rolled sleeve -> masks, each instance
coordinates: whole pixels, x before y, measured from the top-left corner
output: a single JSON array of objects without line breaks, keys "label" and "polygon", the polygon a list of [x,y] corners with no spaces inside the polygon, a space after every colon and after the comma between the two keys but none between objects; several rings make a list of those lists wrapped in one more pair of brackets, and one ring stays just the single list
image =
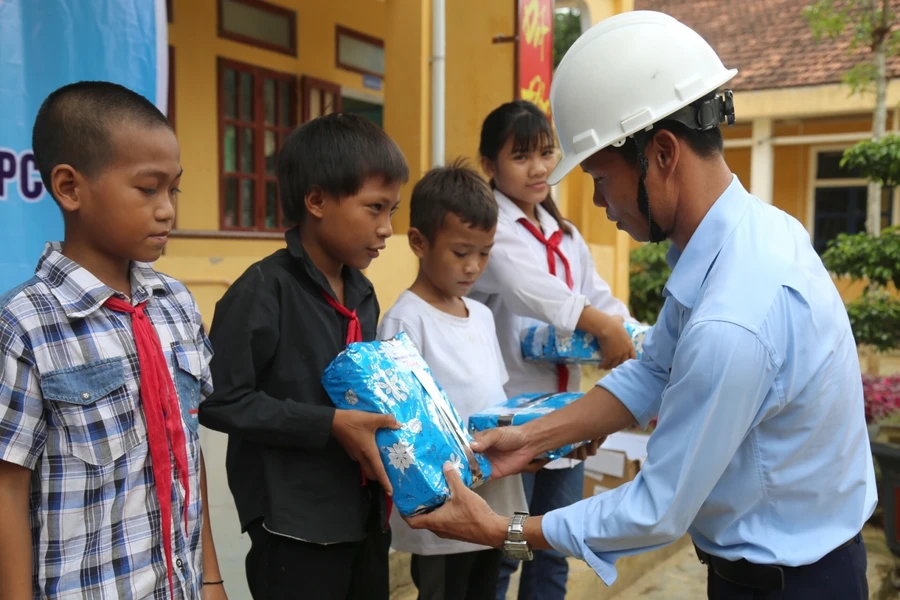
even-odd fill
[{"label": "rolled sleeve", "polygon": [[[615,561],[622,556],[651,550],[675,541],[684,535],[736,453],[758,415],[774,382],[778,364],[754,333],[738,325],[726,322],[712,321],[695,324],[684,336],[675,355],[670,383],[666,388],[658,425],[648,444],[648,454],[640,473],[634,480],[615,489],[546,515],[541,523],[545,538],[557,550],[585,560],[608,585],[616,579]],[[636,385],[637,367],[630,367],[611,387],[629,398],[647,390]],[[646,403],[633,405],[643,420],[649,412]]]},{"label": "rolled sleeve", "polygon": [[11,326],[0,323],[0,459],[32,470],[43,452],[47,436],[47,426],[43,408],[43,398],[41,394],[39,379],[33,359],[21,336],[14,331]]}]

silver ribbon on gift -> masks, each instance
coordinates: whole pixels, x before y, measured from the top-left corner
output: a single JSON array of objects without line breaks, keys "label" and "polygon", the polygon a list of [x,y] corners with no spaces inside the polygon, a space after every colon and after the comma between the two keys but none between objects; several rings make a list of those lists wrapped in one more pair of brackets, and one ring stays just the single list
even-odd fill
[{"label": "silver ribbon on gift", "polygon": [[423,386],[426,392],[431,398],[437,410],[438,415],[448,430],[452,432],[458,443],[462,454],[466,457],[472,473],[472,488],[477,487],[484,481],[484,477],[474,452],[468,442],[467,435],[460,425],[446,399],[428,373],[418,368],[413,368],[412,372]]}]

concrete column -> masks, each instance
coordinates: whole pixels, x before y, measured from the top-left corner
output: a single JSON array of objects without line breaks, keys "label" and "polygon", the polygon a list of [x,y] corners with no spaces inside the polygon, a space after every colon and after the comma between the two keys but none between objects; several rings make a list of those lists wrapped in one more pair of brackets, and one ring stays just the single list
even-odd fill
[{"label": "concrete column", "polygon": [[752,136],[750,182],[750,192],[768,205],[773,203],[774,159],[774,153],[772,120],[768,118],[758,118],[753,121],[752,128]]}]

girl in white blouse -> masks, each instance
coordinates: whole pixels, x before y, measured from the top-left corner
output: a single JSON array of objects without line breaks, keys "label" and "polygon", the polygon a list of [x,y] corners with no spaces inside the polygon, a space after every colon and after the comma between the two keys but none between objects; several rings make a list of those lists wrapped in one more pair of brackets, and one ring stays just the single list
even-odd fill
[{"label": "girl in white blouse", "polygon": [[[489,114],[483,124],[479,149],[483,169],[490,178],[499,207],[499,221],[488,265],[469,295],[485,303],[494,314],[502,354],[510,378],[504,389],[509,398],[524,393],[580,391],[581,367],[525,362],[520,351],[520,336],[524,329],[545,322],[566,333],[578,328],[598,337],[604,359],[603,368],[611,368],[634,356],[633,345],[621,322],[631,318],[627,307],[612,295],[609,285],[597,273],[590,250],[576,228],[562,217],[545,181],[558,160],[550,121],[537,107],[521,100],[504,104]],[[534,474],[522,475],[531,514],[539,515],[570,504],[582,498],[584,472],[582,462],[562,458]],[[538,598],[542,600],[564,600],[568,567],[565,558],[553,550],[536,552],[534,561],[523,564],[519,600]],[[504,563],[496,597],[505,598],[510,575],[516,568],[516,562]]]}]

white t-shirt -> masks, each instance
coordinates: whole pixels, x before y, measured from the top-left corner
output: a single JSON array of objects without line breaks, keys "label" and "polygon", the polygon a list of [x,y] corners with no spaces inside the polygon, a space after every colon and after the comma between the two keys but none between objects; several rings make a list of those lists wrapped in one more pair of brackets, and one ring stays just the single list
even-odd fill
[{"label": "white t-shirt", "polygon": [[[559,246],[569,263],[574,286],[571,290],[567,287],[564,265],[556,254],[556,275],[550,274],[546,247],[518,221],[525,218],[524,212],[502,193],[495,190],[499,213],[495,242],[485,271],[475,284],[469,296],[489,306],[495,318],[499,342],[509,377],[504,389],[509,397],[527,393],[549,393],[558,391],[558,372],[555,364],[524,361],[520,341],[522,330],[548,322],[567,334],[573,331],[584,307],[589,305],[605,313],[631,319],[627,306],[613,295],[609,286],[598,274],[589,248],[573,224],[572,235],[563,235]],[[544,236],[548,238],[559,229],[558,222],[539,205],[536,213]],[[581,392],[581,366],[569,365],[568,392]],[[549,464],[546,468],[562,468],[576,466],[579,461],[560,459]]]},{"label": "white t-shirt", "polygon": [[[410,291],[404,291],[393,306],[384,316],[378,330],[378,340],[388,339],[403,331],[407,334],[427,363],[435,379],[445,391],[466,426],[469,416],[506,400],[503,386],[508,378],[497,339],[493,315],[487,307],[469,298],[463,298],[470,315],[466,318],[456,317],[437,309]],[[423,555],[439,555],[484,550],[483,546],[451,540],[445,540],[428,531],[411,529],[395,510],[391,518],[392,546],[397,550]],[[527,506],[520,476],[516,475],[485,483],[476,490],[498,514],[511,516],[514,511],[527,511]]]}]

